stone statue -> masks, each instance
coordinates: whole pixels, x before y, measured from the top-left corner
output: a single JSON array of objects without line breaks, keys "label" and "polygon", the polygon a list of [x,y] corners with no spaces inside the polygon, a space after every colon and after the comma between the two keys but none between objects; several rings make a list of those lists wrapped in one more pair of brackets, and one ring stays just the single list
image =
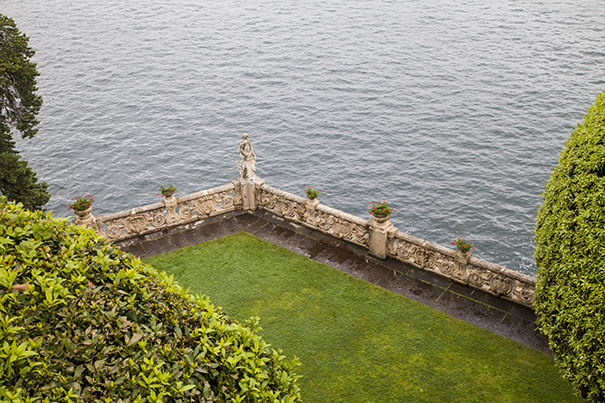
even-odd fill
[{"label": "stone statue", "polygon": [[253,149],[252,145],[248,139],[248,135],[244,134],[242,137],[242,142],[239,143],[239,147],[238,152],[241,158],[241,162],[237,163],[237,167],[240,173],[242,179],[255,180],[255,170],[256,156]]}]

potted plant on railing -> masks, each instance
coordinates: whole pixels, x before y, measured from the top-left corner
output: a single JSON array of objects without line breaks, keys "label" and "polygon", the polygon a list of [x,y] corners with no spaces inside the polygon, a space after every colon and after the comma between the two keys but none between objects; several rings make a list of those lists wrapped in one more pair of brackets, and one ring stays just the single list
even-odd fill
[{"label": "potted plant on railing", "polygon": [[305,193],[308,199],[305,203],[307,207],[308,210],[313,211],[314,211],[318,204],[319,204],[319,200],[317,200],[317,197],[323,192],[312,189],[309,185],[307,188],[304,193]]},{"label": "potted plant on railing", "polygon": [[307,188],[305,191],[306,196],[311,200],[315,200],[322,192],[323,191],[317,191],[313,189],[309,186],[307,186]]},{"label": "potted plant on railing", "polygon": [[464,239],[461,235],[459,238],[451,243],[457,247],[458,251],[454,257],[454,261],[465,268],[467,268],[468,261],[469,261],[472,255],[469,249],[474,248],[472,244]]},{"label": "potted plant on railing", "polygon": [[378,223],[385,223],[390,217],[393,212],[396,212],[396,210],[390,207],[388,203],[384,200],[382,202],[378,202],[372,201],[371,204],[371,208],[369,212],[373,217],[374,220]]},{"label": "potted plant on railing", "polygon": [[460,236],[456,241],[452,242],[452,245],[455,245],[460,252],[464,254],[469,252],[472,247],[473,249],[473,245],[469,242],[465,240],[464,240],[462,236]]},{"label": "potted plant on railing", "polygon": [[89,216],[92,210],[92,204],[94,201],[94,197],[91,195],[87,195],[83,197],[77,197],[74,199],[70,199],[74,202],[69,205],[64,206],[70,210],[73,210],[77,217],[77,221],[81,222],[89,218]]},{"label": "potted plant on railing", "polygon": [[160,197],[169,197],[173,196],[173,194],[177,192],[177,188],[172,185],[171,185],[167,188],[163,186],[160,187],[160,193],[157,194],[160,195],[162,196]]},{"label": "potted plant on railing", "polygon": [[305,200],[305,210],[302,220],[308,224],[312,226],[318,225],[318,219],[316,209],[319,204],[319,200],[316,198],[323,192],[312,189],[309,185],[304,192],[307,197],[307,200]]}]

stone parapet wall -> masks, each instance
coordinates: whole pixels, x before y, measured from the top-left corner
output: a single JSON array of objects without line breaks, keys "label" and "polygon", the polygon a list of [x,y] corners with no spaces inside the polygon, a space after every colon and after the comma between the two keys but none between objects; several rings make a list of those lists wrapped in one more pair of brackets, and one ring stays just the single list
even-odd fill
[{"label": "stone parapet wall", "polygon": [[369,232],[370,222],[344,212],[319,204],[318,199],[311,200],[262,184],[259,189],[260,195],[260,203],[259,208],[291,221],[361,246],[369,249]]},{"label": "stone parapet wall", "polygon": [[380,258],[390,257],[424,270],[435,273],[465,285],[483,290],[498,297],[529,307],[533,307],[536,279],[503,267],[442,246],[398,231],[390,222],[369,221],[321,204],[317,199],[312,200],[289,193],[267,185],[259,177],[252,180],[236,180],[230,184],[179,197],[170,196],[160,202],[108,215],[94,217],[94,222],[88,224],[109,240],[115,242],[176,226],[190,223],[235,210],[250,210],[261,209],[290,221],[364,247],[373,256]]},{"label": "stone parapet wall", "polygon": [[[532,277],[474,257],[469,254],[465,256],[457,251],[442,246],[401,232],[392,226],[385,226],[386,238],[386,248],[388,256],[421,269],[432,272],[466,285],[483,290],[498,297],[529,307],[533,307],[536,279]],[[376,224],[349,214],[263,184],[260,188],[260,208],[288,220],[323,232],[338,238],[363,246],[371,252],[370,239],[374,237]]]},{"label": "stone parapet wall", "polygon": [[418,268],[435,273],[471,287],[483,290],[498,297],[532,308],[536,278],[472,257],[470,253],[457,251],[399,232],[389,220],[387,215],[375,216],[369,221],[320,204],[319,200],[301,197],[267,185],[262,179],[256,176],[256,156],[247,134],[243,134],[238,149],[241,160],[237,165],[241,177],[229,184],[179,197],[169,196],[160,202],[104,216],[93,216],[90,208],[77,214],[75,223],[91,227],[112,242],[117,242],[169,228],[202,220],[208,217],[236,210],[264,210],[290,221],[364,247],[370,255],[380,259],[394,258]]},{"label": "stone parapet wall", "polygon": [[389,256],[411,265],[440,275],[451,279],[462,284],[483,290],[498,297],[532,308],[534,300],[534,291],[536,283],[536,278],[506,268],[468,255],[467,257],[457,251],[442,246],[398,231],[389,238],[388,252]]},{"label": "stone parapet wall", "polygon": [[94,222],[89,225],[110,241],[115,242],[161,230],[171,227],[185,224],[203,219],[207,217],[222,214],[237,209],[237,203],[234,183],[179,197],[170,196],[159,202],[144,206],[107,215],[94,217]]}]

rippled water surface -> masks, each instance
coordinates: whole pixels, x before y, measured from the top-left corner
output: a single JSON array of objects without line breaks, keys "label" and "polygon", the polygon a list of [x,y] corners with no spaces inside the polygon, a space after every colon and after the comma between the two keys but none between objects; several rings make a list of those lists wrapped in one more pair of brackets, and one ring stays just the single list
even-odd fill
[{"label": "rippled water surface", "polygon": [[14,18],[37,53],[39,94],[44,98],[38,136],[17,144],[41,179],[49,182],[52,198],[47,207],[58,216],[67,216],[66,202],[77,195],[94,194],[96,213],[104,214],[158,201],[158,186],[173,184],[184,194],[228,183],[237,177],[237,145],[243,132],[249,134],[257,153],[257,174],[272,186],[301,195],[307,185],[323,190],[322,202],[366,219],[370,200],[386,199],[397,209],[391,220],[402,231],[446,246],[460,234],[476,244],[475,256],[533,275],[533,229],[543,187],[570,133],[605,85],[605,8],[601,0],[569,1],[348,0],[287,2],[271,0],[232,1],[140,0],[133,2],[102,0],[3,0],[0,12]]}]

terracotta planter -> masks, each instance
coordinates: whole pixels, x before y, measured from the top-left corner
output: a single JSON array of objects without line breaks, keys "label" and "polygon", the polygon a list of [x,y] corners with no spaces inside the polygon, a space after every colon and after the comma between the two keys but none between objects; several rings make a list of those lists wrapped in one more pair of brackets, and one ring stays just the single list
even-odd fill
[{"label": "terracotta planter", "polygon": [[171,197],[174,193],[175,192],[170,191],[166,191],[162,193],[165,197]]}]

